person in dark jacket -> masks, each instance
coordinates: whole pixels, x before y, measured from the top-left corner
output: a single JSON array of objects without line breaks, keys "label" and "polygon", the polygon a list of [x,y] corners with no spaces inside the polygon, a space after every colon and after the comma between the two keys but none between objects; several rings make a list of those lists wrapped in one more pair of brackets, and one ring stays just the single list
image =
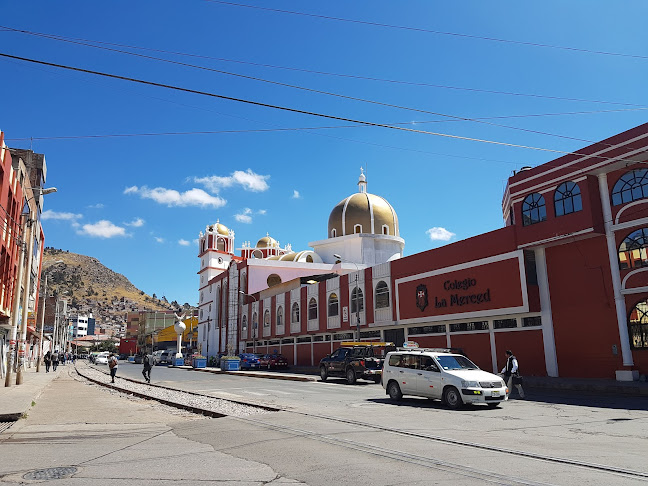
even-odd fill
[{"label": "person in dark jacket", "polygon": [[524,399],[525,394],[521,384],[514,384],[514,379],[519,378],[519,368],[517,358],[513,354],[511,350],[506,351],[507,360],[505,365],[501,372],[504,376],[509,390],[509,396],[512,392],[513,386],[517,388],[520,398]]},{"label": "person in dark jacket", "polygon": [[46,369],[46,372],[49,372],[52,361],[52,355],[50,351],[47,351],[47,352],[44,357],[44,361]]},{"label": "person in dark jacket", "polygon": [[153,364],[153,355],[148,353],[145,353],[142,360],[143,364],[143,369],[142,373],[147,383],[150,383],[151,375],[151,371]]}]

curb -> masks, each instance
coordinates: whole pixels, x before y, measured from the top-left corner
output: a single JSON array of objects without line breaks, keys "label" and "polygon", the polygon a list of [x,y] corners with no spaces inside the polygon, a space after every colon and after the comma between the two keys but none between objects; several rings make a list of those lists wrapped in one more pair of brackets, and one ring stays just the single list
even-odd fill
[{"label": "curb", "polygon": [[169,368],[181,369],[187,371],[195,371],[216,374],[227,374],[239,376],[244,376],[258,378],[306,382],[313,381],[317,381],[318,379],[314,377],[306,376],[270,374],[270,373],[265,374],[257,372],[237,371],[225,371],[216,369],[196,368],[185,366],[171,366],[170,364]]}]

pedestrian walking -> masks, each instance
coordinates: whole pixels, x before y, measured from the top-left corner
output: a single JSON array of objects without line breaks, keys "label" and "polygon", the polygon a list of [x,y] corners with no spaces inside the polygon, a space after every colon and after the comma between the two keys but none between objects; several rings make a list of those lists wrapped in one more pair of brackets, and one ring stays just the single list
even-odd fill
[{"label": "pedestrian walking", "polygon": [[506,353],[507,360],[505,365],[501,372],[504,376],[509,390],[509,395],[512,394],[513,386],[515,386],[521,399],[525,398],[525,394],[521,384],[522,380],[521,376],[519,374],[519,367],[517,358],[513,354],[511,350],[507,350]]},{"label": "pedestrian walking", "polygon": [[46,373],[50,371],[50,367],[52,362],[52,356],[50,351],[48,350],[44,357],[44,361],[46,370]]},{"label": "pedestrian walking", "polygon": [[111,379],[111,383],[115,383],[115,378],[118,366],[118,361],[115,355],[111,353],[108,359],[108,363],[110,370]]},{"label": "pedestrian walking", "polygon": [[61,356],[61,363],[64,367],[66,364],[66,353],[62,353]]},{"label": "pedestrian walking", "polygon": [[55,350],[53,354],[52,352],[52,365],[53,371],[57,371],[56,370],[59,363],[59,354],[58,350]]},{"label": "pedestrian walking", "polygon": [[151,377],[151,371],[153,364],[153,359],[154,359],[152,354],[145,353],[143,357],[143,369],[142,373],[147,383],[150,383]]}]

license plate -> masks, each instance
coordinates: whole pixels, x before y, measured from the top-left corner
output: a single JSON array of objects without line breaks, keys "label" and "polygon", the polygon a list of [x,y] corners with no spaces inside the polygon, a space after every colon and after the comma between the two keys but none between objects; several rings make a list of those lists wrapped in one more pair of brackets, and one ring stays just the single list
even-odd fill
[{"label": "license plate", "polygon": [[496,397],[500,396],[500,392],[498,391],[492,391],[491,396]]}]

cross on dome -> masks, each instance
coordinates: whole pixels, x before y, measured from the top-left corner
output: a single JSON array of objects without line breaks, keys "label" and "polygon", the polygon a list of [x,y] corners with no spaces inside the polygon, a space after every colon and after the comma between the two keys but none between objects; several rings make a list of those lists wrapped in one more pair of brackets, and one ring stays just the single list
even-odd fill
[{"label": "cross on dome", "polygon": [[364,174],[363,168],[361,167],[360,166],[361,173],[359,177],[358,184],[360,194],[361,193],[366,193],[367,191],[367,184],[366,177]]}]

